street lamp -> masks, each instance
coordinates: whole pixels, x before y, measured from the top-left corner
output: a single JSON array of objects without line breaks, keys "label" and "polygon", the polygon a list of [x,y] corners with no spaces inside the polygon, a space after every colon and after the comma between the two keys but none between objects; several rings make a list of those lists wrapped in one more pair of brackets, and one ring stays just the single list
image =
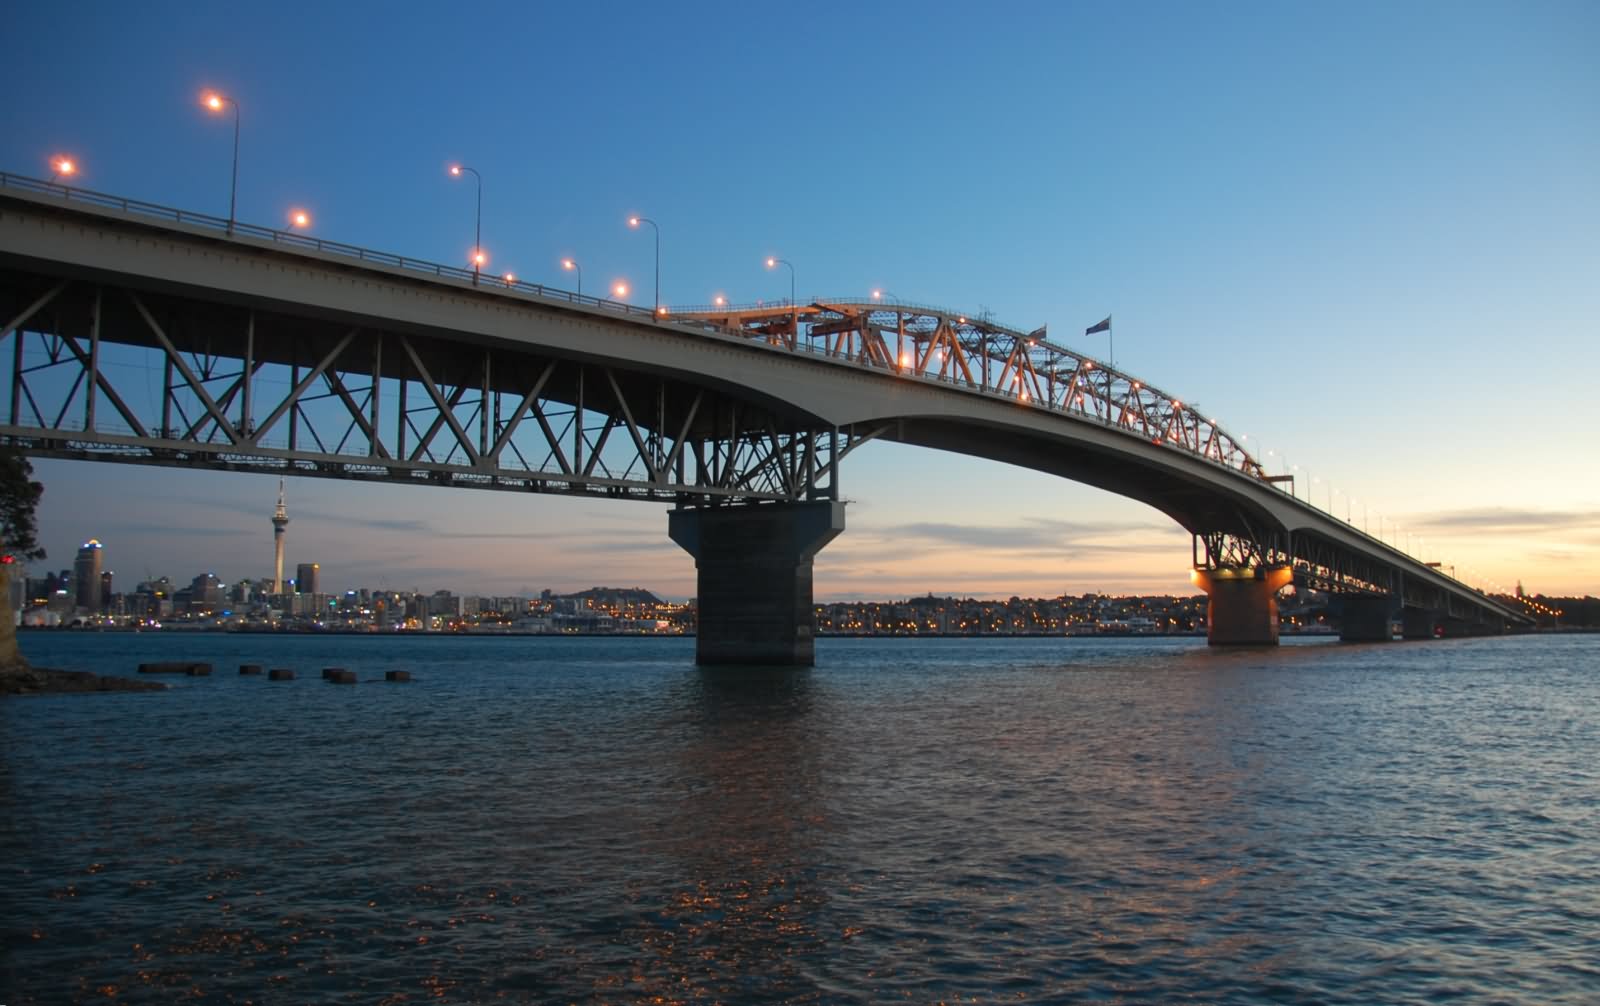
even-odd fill
[{"label": "street lamp", "polygon": [[289,212],[288,221],[290,229],[308,229],[311,223],[311,218],[308,212],[301,209],[293,209]]},{"label": "street lamp", "polygon": [[637,230],[641,224],[649,224],[654,231],[655,243],[655,301],[654,306],[657,314],[661,313],[659,290],[660,242],[659,227],[653,220],[639,216],[631,216],[628,221],[628,225]]},{"label": "street lamp", "polygon": [[561,265],[564,270],[575,272],[577,277],[577,294],[581,297],[582,291],[582,272],[580,264],[575,260],[571,258],[566,258],[561,260]]},{"label": "street lamp", "polygon": [[74,176],[78,171],[78,166],[76,161],[69,156],[59,155],[51,159],[50,166],[53,172],[51,180],[52,185],[57,183],[60,178]]},{"label": "street lamp", "polygon": [[629,286],[625,281],[619,280],[613,283],[611,293],[618,299],[626,298],[630,292]]},{"label": "street lamp", "polygon": [[787,267],[791,276],[791,294],[790,301],[795,335],[798,336],[798,308],[795,296],[795,270],[791,263],[783,259],[772,257],[767,257],[766,262],[767,269],[775,269],[779,264]]},{"label": "street lamp", "polygon": [[476,192],[475,237],[473,256],[474,274],[473,278],[474,286],[478,284],[481,266],[486,259],[482,252],[481,233],[482,178],[478,171],[468,166],[453,164],[448,169],[450,176],[460,178],[464,173],[471,173],[476,180]]},{"label": "street lamp", "polygon": [[713,305],[720,308],[726,306],[727,302],[727,298],[721,293],[714,295],[712,302]]},{"label": "street lamp", "polygon": [[225,105],[232,105],[235,121],[232,174],[230,193],[230,208],[227,229],[227,233],[231,236],[235,230],[238,154],[241,116],[239,104],[232,98],[211,90],[202,96],[202,105],[214,112],[221,112]]}]

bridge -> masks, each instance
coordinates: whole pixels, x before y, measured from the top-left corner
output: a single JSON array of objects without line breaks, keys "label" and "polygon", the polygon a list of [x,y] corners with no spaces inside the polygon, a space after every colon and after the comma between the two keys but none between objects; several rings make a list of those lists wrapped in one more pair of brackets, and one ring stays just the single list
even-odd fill
[{"label": "bridge", "polygon": [[992,459],[1096,486],[1156,507],[1191,533],[1193,581],[1209,595],[1208,635],[1213,644],[1274,644],[1279,636],[1275,593],[1290,581],[1335,595],[1346,641],[1387,640],[1397,618],[1406,637],[1495,633],[1532,624],[1522,613],[1299,498],[1218,424],[1179,398],[1112,367],[991,319],[928,305],[849,297],[657,311],[430,262],[13,175],[0,174],[0,357],[10,373],[0,393],[0,438],[31,456],[671,502],[667,533],[697,559],[701,663],[812,663],[812,560],[845,526],[840,463],[863,442],[887,440]]}]

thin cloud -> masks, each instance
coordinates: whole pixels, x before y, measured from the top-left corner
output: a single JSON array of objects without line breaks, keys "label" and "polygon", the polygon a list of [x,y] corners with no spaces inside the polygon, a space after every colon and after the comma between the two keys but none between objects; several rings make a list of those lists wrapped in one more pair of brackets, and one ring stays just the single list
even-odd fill
[{"label": "thin cloud", "polygon": [[1572,530],[1592,530],[1600,527],[1600,511],[1550,511],[1528,510],[1494,507],[1441,512],[1423,516],[1416,521],[1421,527],[1446,530],[1529,532],[1539,533]]}]

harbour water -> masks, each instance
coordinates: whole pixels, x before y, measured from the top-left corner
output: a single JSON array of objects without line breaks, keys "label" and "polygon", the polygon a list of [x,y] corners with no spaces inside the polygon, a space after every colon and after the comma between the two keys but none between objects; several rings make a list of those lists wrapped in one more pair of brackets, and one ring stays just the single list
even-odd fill
[{"label": "harbour water", "polygon": [[[1600,987],[1600,636],[1527,637],[1349,646],[1319,639],[1251,653],[1211,651],[1198,639],[820,640],[812,671],[698,670],[688,639],[24,634],[24,650],[37,665],[130,674],[142,659],[213,660],[213,677],[171,679],[168,693],[16,698],[0,704],[0,1003],[399,1003],[403,1002],[748,1003],[1596,1003]],[[235,675],[240,662],[296,669],[293,683]],[[357,687],[322,683],[326,665],[358,671]],[[414,672],[411,684],[381,683],[391,668]]]}]

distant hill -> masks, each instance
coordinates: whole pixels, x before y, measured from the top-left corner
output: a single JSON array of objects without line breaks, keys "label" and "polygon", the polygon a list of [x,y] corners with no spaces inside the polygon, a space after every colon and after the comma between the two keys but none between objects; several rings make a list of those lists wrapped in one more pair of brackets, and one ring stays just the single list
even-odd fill
[{"label": "distant hill", "polygon": [[592,601],[597,606],[616,608],[632,606],[660,604],[661,600],[645,588],[619,588],[596,586],[575,593],[552,596],[559,599],[573,599],[581,602]]}]

